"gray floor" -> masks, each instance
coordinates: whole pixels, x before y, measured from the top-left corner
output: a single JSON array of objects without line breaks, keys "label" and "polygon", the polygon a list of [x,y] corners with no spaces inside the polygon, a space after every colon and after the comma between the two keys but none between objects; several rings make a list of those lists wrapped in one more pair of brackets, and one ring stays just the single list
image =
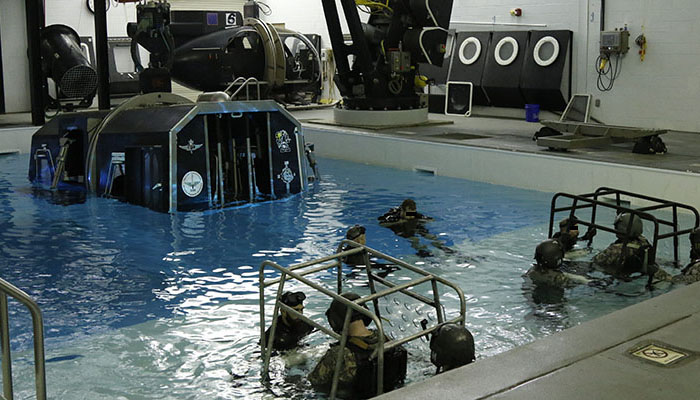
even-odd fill
[{"label": "gray floor", "polygon": [[[677,290],[495,356],[384,395],[379,398],[400,400],[437,398],[442,399],[687,399],[700,398],[697,380],[700,375],[700,300],[700,282]],[[432,120],[453,122],[451,124],[374,130],[334,126],[328,123],[332,118],[332,110],[312,110],[293,113],[308,127],[317,130],[359,131],[420,140],[584,159],[678,171],[700,172],[700,133],[670,132],[662,136],[669,153],[661,155],[641,155],[632,153],[633,143],[560,152],[537,146],[531,137],[542,125],[518,120],[495,118],[458,118],[430,114]],[[667,364],[662,364],[664,353],[680,357]],[[544,118],[556,119],[555,115],[544,114]],[[641,359],[635,353],[648,356]]]},{"label": "gray floor", "polygon": [[[554,151],[538,146],[532,139],[533,134],[543,126],[538,123],[529,123],[523,120],[486,117],[459,118],[430,113],[430,119],[434,121],[444,121],[450,124],[415,127],[407,127],[373,130],[335,126],[324,122],[332,121],[332,109],[321,110],[298,111],[293,114],[306,125],[315,129],[369,131],[376,134],[477,147],[481,147],[583,159],[680,171],[700,172],[700,133],[678,132],[671,131],[661,136],[668,149],[668,153],[660,155],[644,155],[632,153],[633,143],[622,143],[596,148],[585,148],[567,151]],[[555,114],[542,113],[542,119],[559,119]]]}]

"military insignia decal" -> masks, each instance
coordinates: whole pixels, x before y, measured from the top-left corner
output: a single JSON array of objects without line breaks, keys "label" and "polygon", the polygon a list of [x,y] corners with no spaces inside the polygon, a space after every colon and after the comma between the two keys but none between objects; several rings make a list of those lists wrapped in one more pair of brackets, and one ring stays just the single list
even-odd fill
[{"label": "military insignia decal", "polygon": [[288,134],[286,130],[281,130],[275,133],[275,137],[278,148],[281,153],[287,153],[292,151],[290,145],[291,139]]},{"label": "military insignia decal", "polygon": [[193,198],[197,196],[202,192],[203,188],[203,178],[198,172],[194,171],[189,171],[182,177],[181,187],[184,193],[189,197]]},{"label": "military insignia decal", "polygon": [[284,183],[288,185],[294,180],[295,176],[294,172],[289,168],[289,161],[284,162],[285,166],[277,177],[283,181]]},{"label": "military insignia decal", "polygon": [[190,139],[189,140],[187,145],[183,145],[177,146],[181,149],[190,152],[190,154],[194,154],[192,153],[197,150],[203,146],[202,144],[196,144],[195,145],[194,140]]}]

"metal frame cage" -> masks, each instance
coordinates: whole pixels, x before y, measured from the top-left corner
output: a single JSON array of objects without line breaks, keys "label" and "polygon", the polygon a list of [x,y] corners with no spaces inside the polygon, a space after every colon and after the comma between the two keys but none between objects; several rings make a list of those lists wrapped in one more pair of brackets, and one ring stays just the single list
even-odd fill
[{"label": "metal frame cage", "polygon": [[[269,366],[278,318],[282,310],[309,324],[339,342],[342,349],[348,341],[348,330],[352,313],[356,311],[370,318],[376,324],[379,340],[377,348],[369,359],[377,359],[377,394],[383,394],[384,352],[393,348],[428,335],[448,323],[465,324],[466,304],[462,290],[454,283],[400,260],[350,240],[343,240],[339,246],[336,254],[287,267],[283,267],[272,261],[267,260],[262,263],[259,272],[260,304],[260,341],[263,358],[263,367],[261,375],[264,382],[269,380]],[[434,308],[437,316],[437,324],[400,338],[385,341],[378,300],[389,295],[399,292]],[[282,303],[281,298],[286,283],[293,280],[298,281],[317,293],[329,297],[329,302],[336,299],[347,307],[342,333],[338,334]],[[352,301],[342,297],[342,261],[345,257],[364,252],[364,268],[371,294]],[[369,257],[378,257],[418,276],[417,278],[400,284],[379,276],[374,271]],[[441,302],[438,283],[456,291],[460,303],[459,316],[446,320],[446,312]],[[269,338],[265,343],[265,289],[276,285],[276,296]],[[308,278],[306,276],[331,269],[336,271],[337,288],[335,293]],[[331,387],[330,399],[334,399],[337,391],[340,370],[344,359],[340,357],[336,364]],[[414,291],[415,286],[430,283],[432,288],[432,299]],[[268,267],[279,272],[281,276],[275,279],[265,280],[265,272]],[[370,301],[373,305],[373,312],[362,306]],[[376,283],[387,287],[382,290],[377,290]]]},{"label": "metal frame cage", "polygon": [[[548,237],[552,237],[553,233],[555,213],[569,211],[568,217],[572,218],[577,210],[591,208],[591,217],[589,221],[579,216],[575,216],[579,224],[615,234],[623,234],[626,238],[632,229],[632,218],[624,232],[595,222],[598,207],[613,209],[619,214],[627,212],[636,215],[645,220],[650,221],[653,225],[653,231],[651,257],[655,257],[658,241],[673,237],[674,257],[674,262],[677,266],[679,262],[678,247],[678,237],[685,234],[689,234],[693,229],[700,227],[700,215],[696,209],[689,205],[613,188],[601,187],[590,193],[577,195],[559,192],[554,195],[551,202]],[[679,229],[678,213],[679,209],[688,211],[696,217],[693,228]],[[622,196],[651,203],[649,205],[636,208],[624,206],[622,202]],[[670,209],[672,216],[670,220],[657,217],[648,212],[652,211]],[[561,199],[569,199],[573,201],[570,206],[557,206],[557,202]],[[658,233],[661,224],[672,228],[671,232],[665,233]],[[614,202],[604,201],[605,196],[614,196]],[[627,245],[627,239],[623,241],[623,246]],[[593,239],[589,239],[589,246]]]}]

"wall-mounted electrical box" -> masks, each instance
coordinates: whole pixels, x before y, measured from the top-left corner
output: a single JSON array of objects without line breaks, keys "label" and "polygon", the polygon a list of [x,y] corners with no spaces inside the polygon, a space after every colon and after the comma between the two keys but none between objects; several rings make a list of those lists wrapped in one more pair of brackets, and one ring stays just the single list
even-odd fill
[{"label": "wall-mounted electrical box", "polygon": [[629,31],[625,30],[617,30],[613,31],[603,31],[600,35],[600,52],[610,54],[624,54],[628,52],[629,48]]}]

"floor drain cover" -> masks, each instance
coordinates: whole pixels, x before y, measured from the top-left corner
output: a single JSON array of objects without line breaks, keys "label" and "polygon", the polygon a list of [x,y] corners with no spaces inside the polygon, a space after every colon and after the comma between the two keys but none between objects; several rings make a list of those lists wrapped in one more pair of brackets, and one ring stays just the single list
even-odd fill
[{"label": "floor drain cover", "polygon": [[632,352],[632,355],[646,360],[666,366],[689,356],[690,355],[677,350],[671,349],[668,346],[656,344],[650,344]]}]

